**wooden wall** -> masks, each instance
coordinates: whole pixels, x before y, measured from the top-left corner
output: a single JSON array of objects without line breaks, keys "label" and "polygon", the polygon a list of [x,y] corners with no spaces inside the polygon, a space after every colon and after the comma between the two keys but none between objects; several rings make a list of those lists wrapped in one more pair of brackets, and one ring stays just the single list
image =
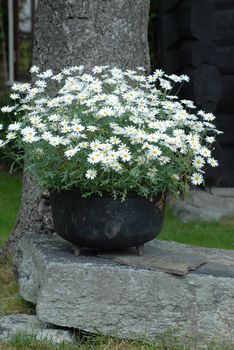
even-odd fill
[{"label": "wooden wall", "polygon": [[159,40],[160,62],[162,68],[169,73],[187,73],[191,78],[191,83],[189,87],[183,88],[182,93],[184,97],[192,99],[200,108],[215,113],[217,127],[225,133],[218,138],[217,153],[221,166],[215,169],[211,169],[208,174],[208,184],[213,185],[227,187],[234,187],[234,0],[161,0],[159,8]]}]

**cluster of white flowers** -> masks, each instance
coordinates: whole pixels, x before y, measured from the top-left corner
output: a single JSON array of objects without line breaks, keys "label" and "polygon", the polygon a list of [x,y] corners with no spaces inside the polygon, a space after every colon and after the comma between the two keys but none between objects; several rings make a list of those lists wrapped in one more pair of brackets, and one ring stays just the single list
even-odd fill
[{"label": "cluster of white flowers", "polygon": [[215,115],[197,110],[192,101],[178,99],[174,92],[175,85],[189,81],[187,76],[166,75],[162,70],[156,70],[151,76],[145,76],[143,68],[124,71],[106,66],[97,66],[88,72],[82,66],[65,68],[59,73],[54,74],[51,68],[41,73],[39,67],[33,66],[30,71],[35,75],[35,84],[13,84],[11,98],[15,105],[2,107],[2,113],[13,113],[21,117],[15,122],[9,125],[7,130],[2,130],[3,135],[0,141],[0,147],[4,147],[13,140],[21,147],[29,149],[34,156],[31,160],[44,165],[44,171],[52,172],[48,165],[48,159],[57,157],[60,172],[67,168],[79,170],[86,185],[98,179],[107,181],[112,178],[116,181],[127,178],[129,173],[138,180],[139,186],[154,186],[156,192],[157,188],[167,190],[172,182],[176,188],[180,188],[181,183],[190,182],[195,185],[200,185],[203,181],[203,174],[207,165],[218,166],[217,162],[211,155],[212,145],[218,132],[213,123]]}]

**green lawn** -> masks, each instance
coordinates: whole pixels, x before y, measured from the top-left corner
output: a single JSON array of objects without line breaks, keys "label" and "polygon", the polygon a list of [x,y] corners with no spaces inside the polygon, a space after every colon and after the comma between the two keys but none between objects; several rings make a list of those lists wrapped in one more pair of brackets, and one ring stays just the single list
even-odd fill
[{"label": "green lawn", "polygon": [[7,237],[14,226],[20,204],[21,190],[21,176],[13,175],[15,176],[10,176],[4,173],[0,173],[0,247],[2,246]]},{"label": "green lawn", "polygon": [[208,222],[202,222],[198,220],[191,221],[184,223],[178,218],[173,215],[171,208],[167,208],[166,211],[164,223],[163,228],[158,238],[162,240],[172,240],[183,243],[186,243],[199,246],[218,248],[230,249],[234,249],[234,218],[216,221]]}]

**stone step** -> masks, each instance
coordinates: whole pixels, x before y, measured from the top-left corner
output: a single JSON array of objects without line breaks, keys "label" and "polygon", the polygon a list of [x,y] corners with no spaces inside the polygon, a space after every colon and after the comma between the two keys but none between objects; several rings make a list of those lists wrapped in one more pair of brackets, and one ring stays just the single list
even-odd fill
[{"label": "stone step", "polygon": [[73,341],[73,333],[71,330],[61,329],[57,329],[53,326],[39,320],[36,316],[32,315],[18,314],[13,315],[0,316],[0,339],[7,341],[11,339],[15,335],[21,333],[34,336],[36,340],[42,341],[46,340],[52,343],[58,344],[59,343],[69,342],[69,343]]},{"label": "stone step", "polygon": [[[103,257],[93,255],[89,252],[84,252],[80,257],[74,256],[74,247],[70,244],[56,236],[27,235],[18,242],[18,253],[14,258],[15,264],[18,268],[20,291],[23,298],[36,304],[37,316],[41,321],[59,326],[75,328],[90,332],[130,339],[141,339],[146,337],[150,340],[156,340],[168,333],[172,333],[184,341],[191,339],[197,339],[205,344],[213,339],[218,339],[223,342],[234,343],[234,251],[202,248],[170,242],[156,240],[146,244],[143,257],[135,256],[133,251],[107,254]],[[180,275],[162,269],[163,261],[166,267],[174,265],[174,270],[181,268],[181,264],[185,266],[195,264],[195,271],[187,270],[186,274]],[[197,262],[203,262],[200,266]]]},{"label": "stone step", "polygon": [[[227,189],[223,192],[217,188],[212,188],[211,191],[203,190],[191,190],[186,196],[184,200],[178,199],[179,200],[174,200],[170,198],[169,201],[172,204],[175,214],[179,216],[182,220],[186,221],[194,219],[198,219],[206,221],[223,219],[230,218],[234,216],[234,198],[232,195],[232,191]],[[228,193],[230,194],[228,197]]]}]

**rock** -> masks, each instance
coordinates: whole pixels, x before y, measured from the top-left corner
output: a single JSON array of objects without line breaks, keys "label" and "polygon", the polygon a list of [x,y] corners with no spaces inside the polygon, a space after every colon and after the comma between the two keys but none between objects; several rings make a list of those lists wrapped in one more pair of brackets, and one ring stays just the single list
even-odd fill
[{"label": "rock", "polygon": [[[175,200],[171,199],[169,200],[173,207],[175,214],[179,216],[182,220],[186,221],[194,219],[198,219],[207,221],[212,220],[219,220],[225,218],[231,218],[234,214],[234,196],[228,196],[228,189],[222,192],[221,189],[215,188],[213,187],[209,192],[206,190],[191,190],[184,200]],[[233,194],[233,191],[230,191],[229,194]]]},{"label": "rock", "polygon": [[32,315],[16,314],[17,315],[0,316],[0,339],[8,340],[15,334],[22,333],[30,335],[35,336],[37,340],[47,340],[53,343],[73,342],[73,332],[70,330],[61,329],[57,329],[53,326],[45,323],[39,320],[36,316]]},{"label": "rock", "polygon": [[212,187],[210,190],[210,192],[214,195],[216,195],[222,197],[232,197],[234,200],[234,188],[222,187]]},{"label": "rock", "polygon": [[168,245],[164,246],[160,245],[158,248],[155,244],[151,243],[145,245],[142,256],[136,255],[136,249],[132,248],[125,251],[115,252],[98,252],[97,255],[99,257],[110,259],[116,262],[124,265],[128,265],[132,267],[143,268],[151,270],[158,270],[162,271],[176,275],[186,275],[191,271],[195,270],[201,266],[206,263],[205,257],[201,255],[196,252],[188,252],[188,253],[184,250],[182,255],[181,250],[177,251],[177,249],[171,249]]},{"label": "rock", "polygon": [[14,257],[18,268],[20,291],[23,298],[36,304],[37,317],[42,321],[60,326],[81,329],[85,331],[124,338],[135,339],[146,337],[150,340],[154,340],[168,333],[174,334],[184,341],[188,339],[197,339],[201,342],[206,343],[213,339],[234,344],[234,251],[194,247],[173,242],[153,241],[147,244],[157,252],[163,251],[168,255],[197,255],[207,263],[199,267],[195,271],[184,276],[176,276],[156,269],[152,270],[142,266],[137,268],[128,261],[127,266],[108,259],[101,258],[89,253],[78,257],[74,255],[74,246],[59,238],[37,235],[27,235],[19,241],[18,249],[21,253]]}]

